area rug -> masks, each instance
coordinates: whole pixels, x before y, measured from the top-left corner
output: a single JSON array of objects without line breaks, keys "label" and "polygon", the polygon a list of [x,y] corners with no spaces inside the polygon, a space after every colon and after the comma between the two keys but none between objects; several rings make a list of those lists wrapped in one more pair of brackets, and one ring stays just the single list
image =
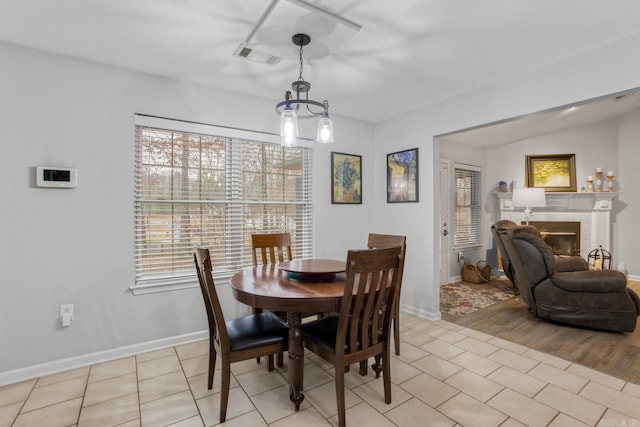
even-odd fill
[{"label": "area rug", "polygon": [[498,302],[506,300],[515,297],[514,293],[488,284],[476,284],[465,282],[455,282],[457,283],[442,285],[440,287],[440,311],[444,314],[456,317],[460,317],[480,309],[488,307]]}]

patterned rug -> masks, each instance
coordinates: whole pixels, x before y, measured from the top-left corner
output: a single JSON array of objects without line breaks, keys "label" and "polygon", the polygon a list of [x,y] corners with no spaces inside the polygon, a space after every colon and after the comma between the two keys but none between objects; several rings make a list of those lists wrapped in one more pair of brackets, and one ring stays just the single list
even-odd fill
[{"label": "patterned rug", "polygon": [[440,309],[443,314],[447,314],[456,317],[460,317],[475,311],[489,306],[501,301],[516,297],[513,292],[500,290],[506,288],[503,282],[494,286],[487,284],[475,284],[467,282],[458,282],[440,286]]}]

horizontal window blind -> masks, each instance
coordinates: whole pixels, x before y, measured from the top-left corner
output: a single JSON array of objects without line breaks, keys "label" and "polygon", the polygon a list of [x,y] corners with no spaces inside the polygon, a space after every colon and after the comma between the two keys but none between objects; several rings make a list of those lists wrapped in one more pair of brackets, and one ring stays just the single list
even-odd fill
[{"label": "horizontal window blind", "polygon": [[455,223],[454,246],[468,246],[480,244],[480,188],[480,169],[476,167],[467,165],[455,164]]},{"label": "horizontal window blind", "polygon": [[291,232],[294,258],[312,257],[312,149],[304,147],[282,147],[271,142],[270,136],[258,141],[261,134],[206,125],[136,116],[135,138],[136,142],[135,172],[135,257],[136,279],[134,288],[169,286],[196,281],[193,252],[195,246],[208,246],[212,255],[214,274],[218,277],[228,276],[245,266],[252,265],[251,246],[251,233]]}]

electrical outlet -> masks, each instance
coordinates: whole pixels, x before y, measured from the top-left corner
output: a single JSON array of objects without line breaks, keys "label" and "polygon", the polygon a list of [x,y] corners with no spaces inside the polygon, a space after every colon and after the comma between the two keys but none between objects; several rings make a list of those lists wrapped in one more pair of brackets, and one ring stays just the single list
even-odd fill
[{"label": "electrical outlet", "polygon": [[74,314],[74,304],[64,304],[60,306],[60,316],[69,315],[73,318]]},{"label": "electrical outlet", "polygon": [[71,321],[74,320],[74,304],[64,304],[60,306],[60,321],[63,328],[69,327],[71,325]]}]

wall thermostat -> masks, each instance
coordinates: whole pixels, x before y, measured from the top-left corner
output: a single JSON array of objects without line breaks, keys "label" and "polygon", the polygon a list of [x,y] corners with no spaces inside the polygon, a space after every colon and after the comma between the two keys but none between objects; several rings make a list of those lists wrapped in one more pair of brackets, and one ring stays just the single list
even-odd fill
[{"label": "wall thermostat", "polygon": [[77,168],[44,166],[37,166],[36,171],[36,184],[38,187],[59,188],[73,188],[77,187]]}]

